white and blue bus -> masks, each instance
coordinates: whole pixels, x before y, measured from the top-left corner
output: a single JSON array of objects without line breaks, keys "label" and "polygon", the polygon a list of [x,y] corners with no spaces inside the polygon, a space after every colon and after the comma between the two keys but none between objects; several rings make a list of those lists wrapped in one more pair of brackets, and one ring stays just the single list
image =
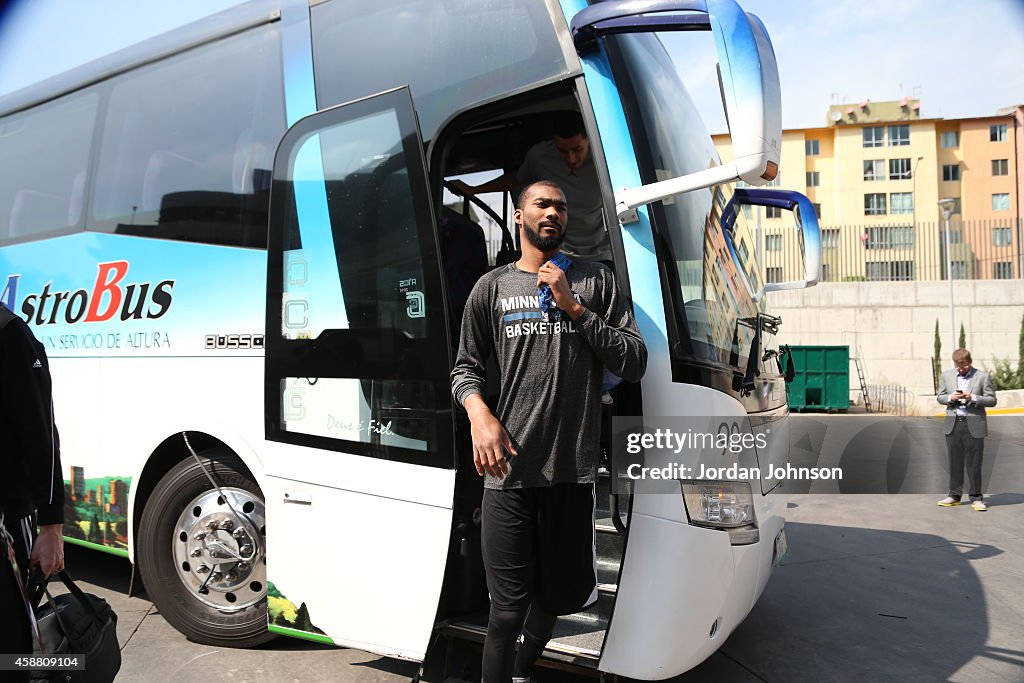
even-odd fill
[{"label": "white and blue bus", "polygon": [[[778,323],[764,311],[765,291],[815,284],[820,253],[814,211],[800,194],[732,187],[763,185],[777,173],[781,132],[778,76],[771,44],[761,22],[729,0],[611,0],[589,6],[584,0],[256,0],[0,98],[0,277],[2,301],[27,320],[50,354],[66,484],[66,539],[129,557],[164,618],[192,640],[224,646],[253,646],[281,633],[421,661],[437,637],[479,639],[488,607],[479,551],[480,480],[473,471],[467,422],[450,396],[449,376],[466,288],[495,262],[479,224],[443,206],[446,181],[515,168],[532,144],[549,136],[553,112],[578,110],[585,121],[599,178],[617,278],[631,301],[650,354],[646,378],[618,393],[611,414],[649,418],[709,415],[763,425],[786,420],[785,374],[768,346]],[[752,609],[785,546],[782,496],[768,495],[779,482],[766,478],[684,483],[678,495],[645,495],[641,482],[626,495],[605,484],[595,531],[601,598],[586,613],[561,619],[545,656],[610,673],[653,681],[686,671],[713,653]],[[712,30],[735,160],[722,165],[659,32]],[[755,239],[738,209],[745,204],[782,206],[801,216],[806,276],[797,282],[762,284]],[[786,459],[785,448],[750,453],[763,467]],[[509,215],[479,203],[500,224]],[[506,234],[498,261],[515,247]]]}]

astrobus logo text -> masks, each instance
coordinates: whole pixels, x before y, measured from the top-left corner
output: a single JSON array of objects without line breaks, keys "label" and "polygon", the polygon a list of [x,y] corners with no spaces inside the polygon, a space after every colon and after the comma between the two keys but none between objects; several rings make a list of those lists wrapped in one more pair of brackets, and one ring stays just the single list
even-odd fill
[{"label": "astrobus logo text", "polygon": [[[164,280],[154,286],[152,282],[132,283],[123,283],[129,271],[129,261],[123,260],[98,264],[96,277],[92,290],[59,291],[51,289],[51,283],[47,283],[40,292],[27,295],[21,303],[21,314],[27,321],[36,325],[51,325],[59,323],[104,322],[117,318],[122,321],[145,319],[159,319],[167,313],[173,301],[174,280]],[[0,298],[9,309],[16,310],[18,284],[22,275],[9,275]]]}]

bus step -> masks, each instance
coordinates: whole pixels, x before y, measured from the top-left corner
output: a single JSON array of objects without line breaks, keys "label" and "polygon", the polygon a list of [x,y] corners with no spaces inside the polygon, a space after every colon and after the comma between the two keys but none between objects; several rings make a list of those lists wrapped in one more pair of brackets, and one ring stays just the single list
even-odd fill
[{"label": "bus step", "polygon": [[[596,669],[599,661],[600,651],[559,641],[560,631],[566,631],[562,626],[562,617],[556,625],[553,637],[545,649],[541,665],[551,668],[561,668],[549,666],[548,662],[556,662],[584,669]],[[457,638],[482,644],[486,635],[486,626],[469,622],[459,622],[450,624],[444,628],[444,632]]]},{"label": "bus step", "polygon": [[606,583],[616,583],[623,554],[625,538],[615,530],[609,521],[605,525],[600,519],[595,527],[596,533],[596,545],[598,577],[599,582]]},{"label": "bus step", "polygon": [[614,587],[617,583],[620,566],[620,561],[616,558],[607,558],[599,555],[596,562],[597,576],[599,587],[602,585]]},{"label": "bus step", "polygon": [[[578,613],[559,617],[555,625],[552,637],[544,653],[544,659],[590,669],[596,668],[608,623],[611,615],[617,587],[613,584],[598,584],[598,600],[583,611]],[[473,618],[447,624],[442,629],[443,633],[464,640],[482,643],[486,634],[487,615],[479,615]]]},{"label": "bus step", "polygon": [[581,612],[560,617],[556,623],[551,643],[585,652],[599,653],[601,649],[608,624],[611,616],[617,588],[616,584],[599,584],[597,601]]}]

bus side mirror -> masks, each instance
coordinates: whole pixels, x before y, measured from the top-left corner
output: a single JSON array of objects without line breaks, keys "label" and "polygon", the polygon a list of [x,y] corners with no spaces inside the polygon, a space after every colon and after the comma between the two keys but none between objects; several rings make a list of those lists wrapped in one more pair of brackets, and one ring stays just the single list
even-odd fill
[{"label": "bus side mirror", "polygon": [[733,0],[643,0],[608,0],[589,6],[573,16],[570,28],[577,51],[582,55],[594,49],[600,36],[616,33],[641,33],[689,30],[712,30],[718,55],[718,81],[732,145],[733,161],[692,173],[646,185],[620,189],[615,194],[615,209],[620,221],[627,223],[637,220],[637,207],[688,192],[740,179],[753,186],[763,185],[778,176],[782,133],[782,91],[779,85],[779,70],[771,40],[760,19],[746,12]]},{"label": "bus side mirror", "polygon": [[781,114],[781,90],[777,64],[770,38],[761,20],[753,14],[746,13],[732,0],[706,0],[719,60],[718,68],[720,89],[731,139],[736,176],[753,186],[760,186],[774,179],[778,173],[782,129]]},{"label": "bus side mirror", "polygon": [[[798,229],[797,236],[803,259],[803,278],[791,281],[766,283],[759,292],[752,291],[751,283],[743,278],[751,295],[759,299],[767,292],[811,287],[819,283],[821,268],[821,242],[820,229],[816,213],[810,200],[801,193],[785,190],[739,188],[734,190],[733,196],[722,213],[721,225],[731,252],[739,267],[739,258],[733,246],[732,237],[734,225],[742,206],[758,206],[773,207],[792,212]],[[741,276],[744,271],[740,266]]]}]

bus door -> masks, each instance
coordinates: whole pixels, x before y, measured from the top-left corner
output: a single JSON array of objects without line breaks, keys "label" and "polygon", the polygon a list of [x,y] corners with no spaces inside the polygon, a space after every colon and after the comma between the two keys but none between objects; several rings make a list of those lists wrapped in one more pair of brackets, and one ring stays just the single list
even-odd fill
[{"label": "bus door", "polygon": [[447,313],[443,299],[434,216],[429,196],[422,141],[408,88],[401,88],[319,112],[296,123],[281,140],[274,165],[269,236],[265,385],[266,478],[268,607],[271,630],[410,659],[423,659],[438,607],[451,528],[455,479]]}]

